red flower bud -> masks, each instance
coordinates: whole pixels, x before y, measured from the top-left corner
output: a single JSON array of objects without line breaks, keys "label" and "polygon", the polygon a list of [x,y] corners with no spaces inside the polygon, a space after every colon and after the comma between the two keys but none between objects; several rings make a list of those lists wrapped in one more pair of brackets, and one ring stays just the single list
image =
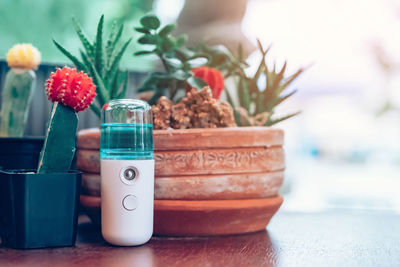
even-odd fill
[{"label": "red flower bud", "polygon": [[193,75],[198,78],[200,78],[206,82],[210,87],[212,91],[213,97],[214,98],[218,100],[224,87],[224,80],[223,76],[219,70],[218,69],[205,66],[202,66],[197,68],[192,69]]},{"label": "red flower bud", "polygon": [[87,108],[92,102],[96,95],[96,87],[93,83],[92,79],[84,72],[78,72],[74,69],[66,67],[61,68],[63,69],[59,69],[55,72],[51,73],[50,77],[47,81],[46,92],[50,101],[55,102],[60,102],[63,104],[72,108],[77,112],[81,111]]}]

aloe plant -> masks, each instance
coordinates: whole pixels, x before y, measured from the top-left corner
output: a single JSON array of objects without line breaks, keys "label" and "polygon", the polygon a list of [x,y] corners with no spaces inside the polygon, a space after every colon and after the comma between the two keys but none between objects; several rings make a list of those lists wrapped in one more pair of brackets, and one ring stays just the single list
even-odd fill
[{"label": "aloe plant", "polygon": [[103,37],[104,25],[104,15],[102,15],[97,26],[97,33],[93,42],[90,41],[74,17],[73,19],[73,25],[83,47],[80,51],[80,59],[71,53],[61,45],[57,41],[53,40],[56,47],[66,56],[70,59],[77,69],[87,73],[92,77],[97,88],[97,94],[96,101],[90,107],[99,118],[100,116],[100,111],[103,105],[113,99],[124,98],[128,85],[128,72],[120,69],[119,64],[131,40],[130,39],[124,43],[117,49],[119,45],[123,30],[123,25],[117,26],[114,21],[111,32],[105,41]]},{"label": "aloe plant", "polygon": [[[236,105],[227,89],[226,91],[228,100],[234,108],[236,123],[240,126],[248,126],[253,125],[266,126],[270,126],[299,114],[299,112],[292,113],[281,117],[274,117],[275,108],[284,101],[295,94],[297,92],[296,88],[288,92],[287,91],[288,86],[306,69],[302,68],[287,77],[286,72],[287,62],[285,62],[282,68],[278,70],[275,64],[272,69],[267,66],[266,61],[266,57],[271,47],[264,49],[260,41],[258,39],[258,48],[262,54],[262,58],[258,67],[254,75],[250,76],[246,74],[244,61],[241,51],[238,54],[235,65],[228,68],[231,75],[237,78],[236,90],[240,105]],[[265,84],[265,87],[260,87],[260,84]],[[263,78],[265,82],[260,82]]]}]

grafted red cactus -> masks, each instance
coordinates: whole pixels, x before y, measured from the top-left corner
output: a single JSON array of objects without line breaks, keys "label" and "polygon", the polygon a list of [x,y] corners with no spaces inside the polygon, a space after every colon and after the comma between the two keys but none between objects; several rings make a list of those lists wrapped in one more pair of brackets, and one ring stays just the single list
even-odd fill
[{"label": "grafted red cactus", "polygon": [[68,172],[75,153],[75,143],[78,120],[77,112],[84,110],[90,105],[96,95],[96,87],[93,83],[91,78],[86,74],[82,72],[77,73],[76,69],[65,67],[51,74],[47,82],[46,90],[49,100],[54,102],[51,113],[50,119],[46,133],[45,140],[40,156],[37,173],[57,173]]},{"label": "grafted red cactus", "polygon": [[77,72],[75,68],[64,67],[61,69],[59,69],[55,72],[51,73],[50,77],[47,81],[46,92],[50,101],[55,102],[59,102],[74,109],[77,112],[81,111],[85,109],[91,104],[93,100],[96,95],[96,87],[93,83],[92,79],[84,72]]},{"label": "grafted red cactus", "polygon": [[195,77],[200,78],[206,82],[210,87],[212,90],[213,98],[218,99],[220,98],[221,93],[224,88],[224,80],[223,76],[219,70],[218,69],[205,66],[203,66],[196,68],[192,69],[193,74]]}]

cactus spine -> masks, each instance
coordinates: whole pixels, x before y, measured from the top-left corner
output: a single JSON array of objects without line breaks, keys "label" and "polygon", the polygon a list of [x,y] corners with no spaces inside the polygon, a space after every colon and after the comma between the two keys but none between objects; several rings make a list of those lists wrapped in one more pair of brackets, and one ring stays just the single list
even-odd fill
[{"label": "cactus spine", "polygon": [[17,69],[11,68],[6,75],[5,83],[2,94],[2,106],[1,110],[0,137],[22,137],[23,135],[28,116],[28,112],[32,101],[34,90],[34,83],[36,79],[36,74],[31,70]]},{"label": "cactus spine", "polygon": [[40,156],[38,168],[38,173],[51,173],[64,172],[69,169],[75,153],[75,142],[78,119],[77,115],[73,109],[58,102],[53,103],[50,121],[46,134],[45,141]]}]

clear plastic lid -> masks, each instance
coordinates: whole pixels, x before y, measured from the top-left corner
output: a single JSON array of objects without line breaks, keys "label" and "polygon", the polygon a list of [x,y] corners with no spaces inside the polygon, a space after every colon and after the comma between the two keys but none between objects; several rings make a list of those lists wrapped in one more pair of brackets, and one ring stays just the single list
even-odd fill
[{"label": "clear plastic lid", "polygon": [[152,113],[150,105],[144,101],[133,99],[119,99],[117,100],[112,100],[104,106],[102,111],[101,126],[101,159],[129,160],[136,159],[154,159],[153,148],[153,136]]}]

